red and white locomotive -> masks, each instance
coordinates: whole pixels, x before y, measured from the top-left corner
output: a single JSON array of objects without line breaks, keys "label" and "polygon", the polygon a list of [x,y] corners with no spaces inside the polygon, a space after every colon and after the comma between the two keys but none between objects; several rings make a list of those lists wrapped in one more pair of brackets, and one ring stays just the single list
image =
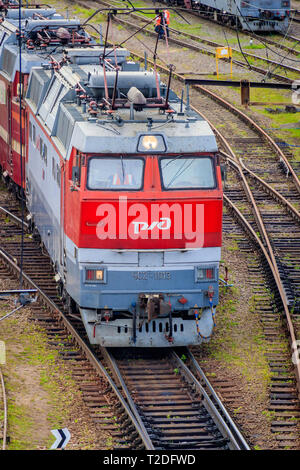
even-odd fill
[{"label": "red and white locomotive", "polygon": [[[4,177],[22,193],[22,180],[20,170],[21,153],[25,169],[24,188],[32,224],[38,232],[55,266],[62,296],[69,308],[80,313],[91,343],[109,346],[165,347],[198,344],[209,339],[213,330],[215,308],[218,302],[218,287],[222,226],[222,187],[220,165],[215,137],[207,122],[187,106],[166,86],[162,84],[156,72],[141,69],[140,65],[129,60],[129,52],[124,49],[113,49],[94,44],[76,21],[59,18],[55,17],[34,19],[29,17],[23,21],[21,33],[13,20],[5,19],[1,24],[0,41],[1,68],[0,76],[0,161]],[[23,148],[20,144],[20,115],[23,123]]]}]

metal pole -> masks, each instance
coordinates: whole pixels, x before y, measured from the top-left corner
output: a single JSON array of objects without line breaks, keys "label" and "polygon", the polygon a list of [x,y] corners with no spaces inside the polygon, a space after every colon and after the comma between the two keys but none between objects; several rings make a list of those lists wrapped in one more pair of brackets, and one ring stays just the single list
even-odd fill
[{"label": "metal pole", "polygon": [[103,38],[102,29],[102,25],[101,23],[99,27],[100,33],[100,45],[103,46]]}]

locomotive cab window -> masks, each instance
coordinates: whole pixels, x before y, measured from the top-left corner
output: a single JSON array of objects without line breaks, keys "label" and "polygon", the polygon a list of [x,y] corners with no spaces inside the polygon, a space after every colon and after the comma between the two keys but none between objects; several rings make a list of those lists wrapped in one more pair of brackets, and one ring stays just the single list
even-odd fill
[{"label": "locomotive cab window", "polygon": [[89,161],[88,167],[87,188],[91,190],[138,190],[142,189],[143,185],[144,161],[142,158],[113,157],[108,158],[106,157],[92,157]]},{"label": "locomotive cab window", "polygon": [[216,183],[213,158],[208,157],[179,155],[172,158],[164,157],[160,159],[160,168],[163,188],[167,190],[186,189],[213,189],[216,187]]}]

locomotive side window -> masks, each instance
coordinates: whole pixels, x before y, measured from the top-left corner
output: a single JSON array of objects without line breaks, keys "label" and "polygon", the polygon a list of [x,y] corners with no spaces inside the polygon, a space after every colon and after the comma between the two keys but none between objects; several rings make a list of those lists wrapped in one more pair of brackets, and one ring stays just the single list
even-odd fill
[{"label": "locomotive side window", "polygon": [[93,190],[138,190],[142,188],[143,184],[144,162],[143,158],[134,158],[114,157],[108,158],[98,157],[94,157],[89,160],[88,169],[87,188]]},{"label": "locomotive side window", "polygon": [[72,179],[74,183],[75,184],[80,187],[81,183],[81,177],[82,165],[86,164],[85,163],[85,155],[80,153],[78,153],[73,160],[72,175]]},{"label": "locomotive side window", "polygon": [[216,187],[216,183],[214,169],[213,160],[208,157],[190,157],[181,155],[170,158],[160,158],[160,168],[163,188],[167,190],[178,189],[212,189]]}]

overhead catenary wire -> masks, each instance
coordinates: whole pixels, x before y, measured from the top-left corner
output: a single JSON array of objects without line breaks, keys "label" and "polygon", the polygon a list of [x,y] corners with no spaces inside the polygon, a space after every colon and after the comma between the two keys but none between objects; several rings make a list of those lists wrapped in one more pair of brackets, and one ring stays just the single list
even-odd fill
[{"label": "overhead catenary wire", "polygon": [[242,48],[240,41],[238,29],[238,24],[237,20],[238,20],[236,16],[236,34],[240,51],[250,70],[252,70],[251,64],[249,62],[246,55],[245,54]]},{"label": "overhead catenary wire", "polygon": [[[248,22],[246,17],[242,13],[240,9],[235,0],[233,0],[241,16],[245,21],[251,32],[256,39],[257,39],[265,46],[267,59],[269,58],[268,51],[269,50],[277,55],[282,58],[281,62],[274,67],[271,71],[271,64],[268,65],[268,69],[266,72],[265,77],[261,81],[265,81],[270,75],[272,73],[283,64],[283,61],[288,58],[290,60],[294,62],[300,62],[299,60],[286,57],[289,55],[289,52],[284,56],[279,53],[268,46],[266,42],[259,38],[252,29]],[[244,52],[240,41],[238,29],[238,19],[236,15],[236,26],[235,28],[239,47],[240,51],[244,58],[248,66],[251,71],[252,68]],[[223,24],[222,28],[226,41],[227,39],[224,29]],[[283,39],[284,40],[287,35],[290,25],[289,26],[286,33]],[[216,0],[214,0],[216,8]],[[296,43],[293,48],[293,50],[296,46]],[[227,43],[228,46],[228,40]]]},{"label": "overhead catenary wire", "polygon": [[[288,56],[289,52],[286,56],[282,56],[281,54],[277,54],[282,58],[281,62],[272,69],[271,68],[271,64],[269,64],[268,71],[268,73],[274,73],[274,72],[283,62],[286,58],[288,58],[288,60],[290,60],[294,62],[300,62],[297,60],[295,60],[287,57]],[[290,23],[290,24],[283,39],[281,43],[281,45],[283,41],[286,37],[288,33],[290,27],[292,23]],[[296,46],[296,43],[293,48],[293,50]]]},{"label": "overhead catenary wire", "polygon": [[[295,59],[288,57],[289,53],[289,52],[285,55],[283,55],[273,49],[261,38],[254,32],[247,20],[247,19],[242,13],[240,9],[235,0],[234,1],[234,2],[238,10],[240,15],[244,20],[249,28],[250,31],[253,36],[254,37],[265,46],[266,50],[266,54],[267,58],[269,58],[268,53],[268,51],[272,52],[280,57],[282,57],[284,60],[287,59],[293,62],[299,63],[300,61],[299,59]],[[244,58],[248,65],[250,65],[244,54],[240,41],[238,31],[237,16],[236,14],[236,18],[235,29],[236,33],[240,50]],[[228,41],[225,32],[223,24],[221,24],[222,30],[224,34],[224,35],[228,46]],[[289,26],[281,43],[283,42],[287,35],[291,25],[291,23],[290,22]],[[297,43],[295,43],[292,49],[293,51],[297,45]],[[214,0],[215,6],[217,10],[217,7],[216,0]],[[230,14],[229,16],[235,16],[231,14]],[[225,13],[228,15],[228,12]],[[269,67],[270,69],[270,64]]]},{"label": "overhead catenary wire", "polygon": [[[253,36],[266,47],[266,49],[285,59],[288,57],[286,56],[282,56],[279,52],[274,50],[261,38],[253,31],[251,27],[248,23],[246,17],[244,17],[239,8],[238,5],[236,5],[241,17],[244,18]],[[129,14],[134,11],[135,12],[140,12],[144,14],[150,14],[151,8],[134,7],[134,9],[130,11],[129,7],[126,11],[121,11],[122,14]],[[186,11],[186,9],[180,8],[176,8],[168,6],[168,8],[174,12],[175,14],[179,14],[179,10],[182,11]],[[112,8],[105,8],[101,9],[98,9],[97,12],[102,11],[111,10],[113,13],[114,9]],[[207,15],[209,12],[202,10],[196,10],[200,13]],[[298,63],[300,60],[296,59],[288,58],[290,61]],[[95,13],[83,23],[83,25],[87,23],[93,17]],[[237,17],[234,14],[226,12],[226,15],[228,16]],[[225,37],[227,44],[229,43],[226,37]],[[295,48],[297,44],[293,45],[293,49]],[[186,18],[183,17],[184,20],[187,21]],[[281,9],[276,9],[277,12]],[[146,24],[142,29],[147,26]],[[247,59],[246,61],[249,65]],[[144,47],[147,47],[144,45],[143,43]]]},{"label": "overhead catenary wire", "polygon": [[[148,46],[139,38],[138,39],[137,34],[147,27],[149,25],[155,21],[155,18],[152,18],[152,19],[139,29],[132,34],[127,38],[120,43],[115,45],[116,49],[121,47],[127,42],[134,37],[135,37],[136,40],[142,44],[142,46],[152,54],[155,52]],[[168,65],[166,61],[161,57],[158,56],[158,54],[157,53],[158,58],[166,65]],[[109,51],[105,56],[106,56],[106,58],[111,55],[114,51]],[[129,30],[125,27],[123,28],[127,31]],[[87,25],[90,26],[92,25]]]},{"label": "overhead catenary wire", "polygon": [[[300,60],[287,57],[288,54],[284,56],[278,52],[279,51],[273,49],[259,36],[255,33],[248,22],[246,17],[244,16],[239,8],[239,7],[234,0],[240,15],[245,21],[251,33],[255,39],[256,39],[264,45],[266,49],[266,54],[268,51],[272,52],[280,57],[283,57],[284,59],[288,58],[290,61],[298,63]],[[220,24],[221,27],[225,37],[226,42],[229,48],[229,46],[227,36],[226,36],[223,24]],[[290,28],[293,19],[292,19],[282,40],[283,41],[286,37]],[[232,13],[225,12],[227,16],[230,16],[235,17],[237,16]],[[200,13],[206,14],[210,12],[200,10],[196,10]],[[297,41],[292,48],[292,50],[294,50],[298,43]],[[216,0],[214,0],[215,5],[217,10]],[[277,8],[276,11],[280,11]],[[235,26],[234,30],[235,28],[236,30],[236,24]]]},{"label": "overhead catenary wire", "polygon": [[[225,29],[223,25],[222,23],[222,31],[226,41],[228,49],[230,47],[228,39],[226,33]],[[216,0],[214,0],[215,6],[217,8]]]},{"label": "overhead catenary wire", "polygon": [[[124,44],[134,37],[138,42],[142,44],[142,46],[152,54],[155,52],[136,35],[143,30],[147,26],[155,21],[155,18],[153,18],[148,22],[144,25],[144,26],[140,28],[119,44],[116,45],[116,48],[122,47]],[[157,58],[165,65],[168,66],[167,62],[161,57],[156,53]],[[106,54],[106,58],[107,57],[113,53],[113,51],[111,51]],[[127,29],[125,25],[124,27],[125,30],[128,31],[128,27]]]},{"label": "overhead catenary wire", "polygon": [[[266,50],[266,57],[269,61],[269,52],[271,52],[284,59],[283,60],[287,59],[292,62],[299,63],[300,61],[299,59],[294,59],[288,56],[289,52],[285,55],[280,54],[277,50],[272,49],[264,40],[253,31],[251,27],[248,23],[247,18],[243,16],[237,4],[237,7],[241,16],[249,27],[250,31],[254,38],[258,40],[259,42],[263,44]],[[240,41],[239,33],[237,31],[237,24],[235,23],[234,29],[236,32],[239,47],[240,51],[244,58],[249,68],[251,68],[249,61],[246,59],[244,50]],[[230,47],[224,27],[224,26],[221,22],[220,24],[228,47]],[[268,70],[265,77],[268,77],[270,70],[271,65],[272,64],[268,65]],[[227,12],[223,12],[229,16],[237,16]],[[296,42],[292,48],[293,51],[296,48],[297,44]],[[290,25],[289,26],[286,33],[283,39],[287,36]],[[214,0],[215,6],[217,10],[216,0]],[[206,11],[202,13],[207,13]],[[277,64],[275,67],[277,68]]]}]

